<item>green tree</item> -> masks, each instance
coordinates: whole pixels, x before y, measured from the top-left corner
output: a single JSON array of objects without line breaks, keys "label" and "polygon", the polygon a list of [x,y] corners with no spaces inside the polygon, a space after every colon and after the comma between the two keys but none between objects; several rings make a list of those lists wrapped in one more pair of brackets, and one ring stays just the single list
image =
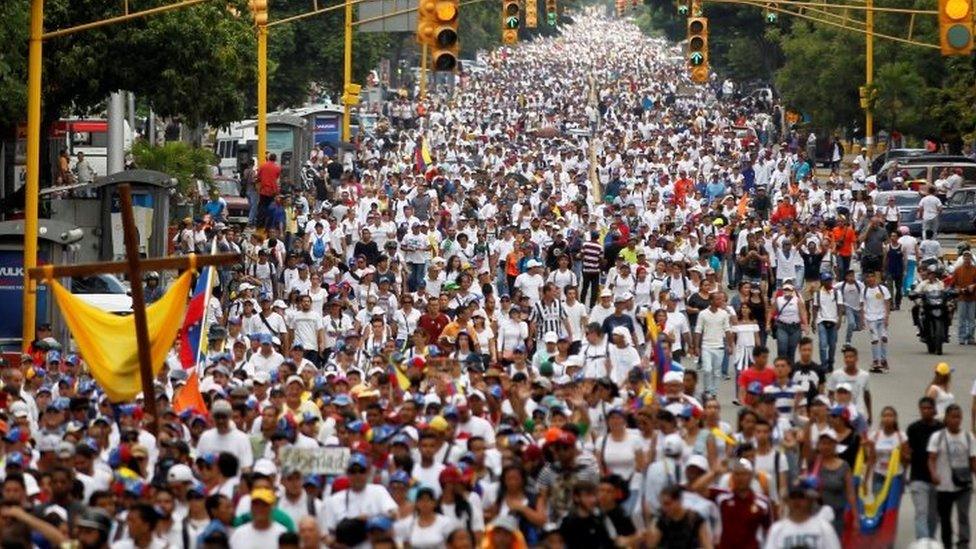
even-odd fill
[{"label": "green tree", "polygon": [[182,141],[170,141],[158,146],[151,146],[147,141],[138,140],[133,143],[131,152],[136,166],[143,169],[154,170],[168,174],[177,180],[177,190],[179,194],[185,197],[195,193],[197,181],[202,181],[208,188],[212,183],[211,168],[217,160],[213,152],[207,149],[194,147]]}]

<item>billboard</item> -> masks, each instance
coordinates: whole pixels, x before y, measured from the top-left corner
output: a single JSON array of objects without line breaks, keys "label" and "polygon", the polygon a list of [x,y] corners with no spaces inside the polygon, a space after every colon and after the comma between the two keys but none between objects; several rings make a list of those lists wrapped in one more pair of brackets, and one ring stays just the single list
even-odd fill
[{"label": "billboard", "polygon": [[[22,250],[0,250],[0,340],[21,339],[23,314],[22,304],[23,298],[23,278],[24,274]],[[48,322],[48,286],[38,285],[37,290],[37,313],[36,318],[38,324]],[[38,266],[48,263],[46,253],[38,252]]]}]

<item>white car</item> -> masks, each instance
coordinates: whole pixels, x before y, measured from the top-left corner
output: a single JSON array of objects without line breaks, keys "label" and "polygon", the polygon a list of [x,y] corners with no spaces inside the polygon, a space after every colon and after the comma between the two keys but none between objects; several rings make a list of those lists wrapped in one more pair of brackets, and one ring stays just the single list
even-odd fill
[{"label": "white car", "polygon": [[105,311],[120,315],[131,314],[132,310],[132,298],[129,290],[116,276],[109,274],[99,274],[87,277],[71,278],[71,292],[85,302]]}]

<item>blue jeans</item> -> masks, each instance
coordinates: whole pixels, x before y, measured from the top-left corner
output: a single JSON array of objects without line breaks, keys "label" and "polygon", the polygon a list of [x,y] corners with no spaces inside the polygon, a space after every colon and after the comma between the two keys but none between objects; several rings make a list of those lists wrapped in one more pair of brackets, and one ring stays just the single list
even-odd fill
[{"label": "blue jeans", "polygon": [[819,322],[817,326],[819,352],[821,364],[825,371],[829,372],[834,369],[834,360],[836,352],[838,332],[838,327],[835,322],[833,328],[828,328],[823,322]]},{"label": "blue jeans", "polygon": [[862,330],[860,310],[850,308],[845,305],[845,317],[847,325],[845,339],[845,344],[850,344],[852,339],[853,332]]},{"label": "blue jeans", "polygon": [[711,395],[717,395],[721,365],[725,355],[726,354],[724,348],[702,348],[700,362],[699,370],[703,391]]},{"label": "blue jeans", "polygon": [[408,263],[409,270],[408,281],[408,289],[412,292],[416,292],[420,285],[424,281],[424,277],[426,272],[426,263]]},{"label": "blue jeans", "polygon": [[914,282],[916,271],[916,262],[913,258],[907,261],[902,289],[903,294],[907,294],[911,288]]},{"label": "blue jeans", "polygon": [[915,518],[914,522],[916,539],[933,538],[935,534],[938,523],[938,518],[935,487],[931,483],[920,481],[912,481],[909,486],[911,497],[915,511]]},{"label": "blue jeans", "polygon": [[976,301],[964,301],[960,300],[957,302],[958,312],[958,342],[961,344],[968,342],[974,341],[974,329],[976,329]]},{"label": "blue jeans", "polygon": [[800,324],[789,324],[777,322],[775,326],[775,337],[777,341],[777,351],[779,357],[785,357],[789,360],[791,364],[794,362],[796,349],[802,334]]},{"label": "blue jeans", "polygon": [[249,204],[248,224],[252,226],[256,224],[259,200],[259,192],[256,189],[248,191],[247,196]]},{"label": "blue jeans", "polygon": [[868,320],[867,324],[871,335],[872,359],[877,362],[886,360],[887,356],[888,329],[883,318],[879,320]]}]

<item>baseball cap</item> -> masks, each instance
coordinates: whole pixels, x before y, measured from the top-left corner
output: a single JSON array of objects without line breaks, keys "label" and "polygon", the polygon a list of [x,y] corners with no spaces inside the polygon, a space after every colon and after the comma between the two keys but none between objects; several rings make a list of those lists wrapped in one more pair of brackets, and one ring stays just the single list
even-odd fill
[{"label": "baseball cap", "polygon": [[699,469],[703,472],[707,472],[710,469],[708,461],[706,457],[701,455],[696,454],[689,457],[684,466],[685,470],[694,467]]},{"label": "baseball cap", "polygon": [[211,409],[211,413],[213,416],[224,415],[229,416],[232,412],[232,406],[228,401],[224,400],[217,400],[213,405]]},{"label": "baseball cap", "polygon": [[950,374],[953,370],[948,363],[944,362],[939,362],[935,367],[935,373],[942,375],[946,375]]},{"label": "baseball cap", "polygon": [[194,478],[192,471],[187,465],[180,463],[172,466],[167,473],[167,481],[171,483],[178,482],[192,482]]},{"label": "baseball cap", "polygon": [[252,501],[260,501],[273,506],[276,502],[276,495],[271,489],[265,488],[258,488],[251,491],[251,495]]}]

